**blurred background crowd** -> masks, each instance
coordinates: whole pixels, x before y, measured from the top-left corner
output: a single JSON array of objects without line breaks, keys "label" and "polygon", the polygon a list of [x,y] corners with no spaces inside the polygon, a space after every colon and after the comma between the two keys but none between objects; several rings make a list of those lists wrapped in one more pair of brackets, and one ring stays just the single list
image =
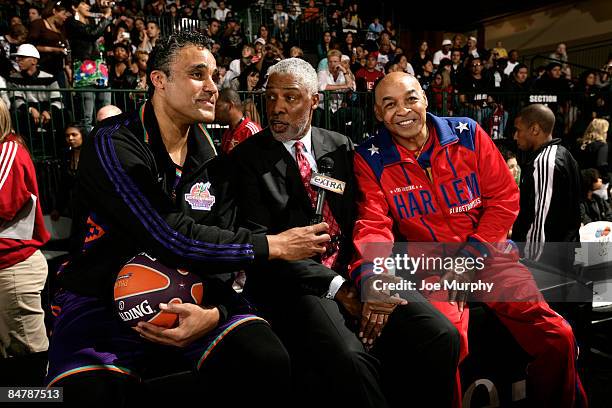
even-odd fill
[{"label": "blurred background crowd", "polygon": [[[147,94],[147,57],[160,38],[181,30],[200,30],[209,36],[218,68],[214,79],[223,94],[219,104],[230,103],[238,112],[223,115],[230,105],[224,105],[210,131],[218,145],[227,153],[238,141],[222,143],[223,134],[231,133],[235,118],[249,117],[255,130],[266,126],[262,100],[268,68],[285,57],[297,57],[307,59],[318,70],[321,102],[313,124],[349,135],[358,144],[377,130],[373,110],[373,88],[388,72],[401,71],[416,75],[427,95],[431,113],[447,116],[468,116],[478,121],[510,160],[515,153],[513,118],[528,103],[545,103],[554,111],[557,119],[554,133],[571,150],[589,178],[607,185],[610,177],[607,142],[608,124],[612,111],[612,54],[590,67],[575,63],[568,56],[568,47],[562,41],[538,58],[524,58],[521,49],[509,49],[500,41],[487,50],[478,31],[424,33],[423,38],[404,34],[409,21],[398,14],[364,1],[310,1],[121,0],[0,0],[0,97],[9,108],[15,130],[24,138],[38,166],[46,169],[39,174],[44,212],[67,213],[66,178],[71,179],[78,168],[78,148],[96,122],[99,109],[112,105],[116,112],[136,110]],[[603,203],[608,206],[607,188],[600,188]],[[607,206],[596,217],[610,217]]]}]

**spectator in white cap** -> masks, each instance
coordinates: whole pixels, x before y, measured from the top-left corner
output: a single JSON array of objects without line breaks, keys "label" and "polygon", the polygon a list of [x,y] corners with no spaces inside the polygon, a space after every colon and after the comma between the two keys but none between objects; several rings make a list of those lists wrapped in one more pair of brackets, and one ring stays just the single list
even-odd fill
[{"label": "spectator in white cap", "polygon": [[[14,55],[19,66],[20,72],[11,74],[9,80],[11,87],[15,88],[14,95],[14,103],[13,107],[17,113],[17,127],[22,135],[31,136],[32,131],[40,126],[44,127],[48,124],[53,123],[55,128],[64,128],[69,121],[69,115],[64,108],[57,80],[50,74],[37,68],[40,57],[39,52],[33,44],[21,44]],[[28,90],[35,87],[40,90]]]},{"label": "spectator in white cap", "polygon": [[434,67],[436,67],[437,68],[440,63],[442,59],[446,58],[450,60],[451,58],[451,53],[452,41],[449,39],[444,39],[442,43],[442,49],[439,50],[434,53],[433,60]]},{"label": "spectator in white cap", "polygon": [[266,40],[260,37],[255,40],[254,45],[254,54],[251,61],[253,63],[258,63],[263,57],[264,52],[264,48],[266,44]]},{"label": "spectator in white cap", "polygon": [[485,58],[481,50],[478,49],[477,44],[477,38],[473,36],[469,36],[468,40],[463,53],[466,58],[470,57],[470,56],[474,58],[480,58],[484,60]]}]

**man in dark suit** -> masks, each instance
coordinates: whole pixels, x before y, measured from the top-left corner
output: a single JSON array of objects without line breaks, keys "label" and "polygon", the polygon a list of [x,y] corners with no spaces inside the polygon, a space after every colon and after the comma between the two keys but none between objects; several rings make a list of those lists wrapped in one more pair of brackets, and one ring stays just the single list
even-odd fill
[{"label": "man in dark suit", "polygon": [[[326,157],[333,160],[332,178],[346,182],[343,195],[329,192],[322,212],[334,244],[319,258],[293,262],[271,262],[248,271],[245,292],[266,316],[289,350],[293,362],[297,405],[372,407],[400,406],[416,399],[428,401],[428,406],[451,406],[459,343],[457,330],[426,301],[410,302],[378,293],[376,301],[361,302],[354,284],[347,280],[346,267],[352,255],[351,235],[355,218],[355,187],[352,164],[353,143],[343,135],[311,126],[312,115],[319,102],[317,75],[306,61],[291,58],[280,62],[270,68],[266,92],[266,107],[270,127],[246,140],[233,151],[231,156],[235,185],[242,222],[246,225],[266,227],[270,233],[290,227],[308,225],[314,216],[317,193],[310,184],[310,178]],[[387,323],[382,333],[383,320]]]}]

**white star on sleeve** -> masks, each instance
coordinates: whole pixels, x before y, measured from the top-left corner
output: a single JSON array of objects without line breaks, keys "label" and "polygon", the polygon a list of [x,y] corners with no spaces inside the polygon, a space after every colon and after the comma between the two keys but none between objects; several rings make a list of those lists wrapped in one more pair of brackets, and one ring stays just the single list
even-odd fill
[{"label": "white star on sleeve", "polygon": [[379,154],[379,148],[372,144],[371,148],[367,149],[371,154],[371,156],[375,154]]},{"label": "white star on sleeve", "polygon": [[455,128],[460,132],[458,133],[462,133],[464,130],[468,131],[468,123],[466,122],[459,122],[459,125]]}]

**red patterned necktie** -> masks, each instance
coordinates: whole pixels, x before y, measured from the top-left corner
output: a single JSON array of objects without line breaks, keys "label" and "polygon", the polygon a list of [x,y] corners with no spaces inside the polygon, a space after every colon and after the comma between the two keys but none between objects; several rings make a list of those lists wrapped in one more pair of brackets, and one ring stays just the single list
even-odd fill
[{"label": "red patterned necktie", "polygon": [[[333,240],[328,245],[326,253],[321,256],[322,264],[330,268],[334,266],[339,250],[340,228],[332,214],[332,213],[326,200],[323,207],[323,219],[329,226],[329,234]],[[303,185],[314,209],[316,205],[317,194],[310,183],[312,173],[312,169],[304,153],[305,146],[301,141],[297,141],[294,145],[297,164],[298,166]]]}]

